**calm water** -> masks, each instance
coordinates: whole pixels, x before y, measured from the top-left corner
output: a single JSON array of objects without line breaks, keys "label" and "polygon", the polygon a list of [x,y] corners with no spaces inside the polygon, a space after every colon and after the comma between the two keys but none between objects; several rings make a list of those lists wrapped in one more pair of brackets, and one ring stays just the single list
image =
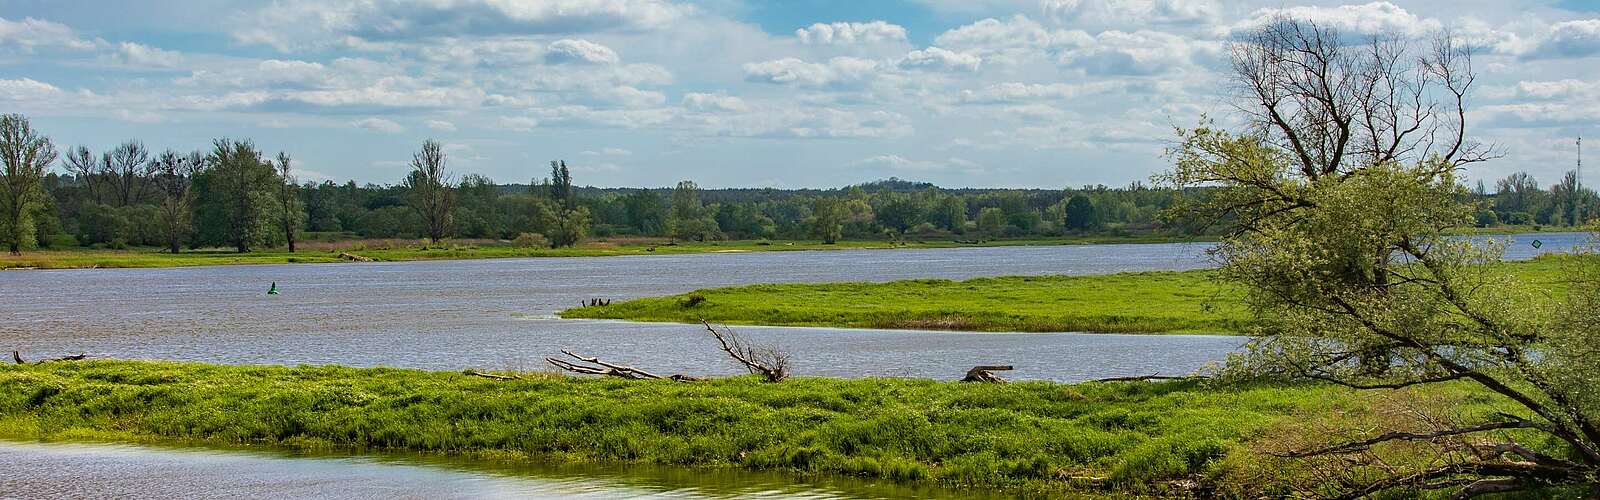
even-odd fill
[{"label": "calm water", "polygon": [[488,463],[404,455],[316,456],[267,451],[176,449],[121,445],[0,441],[0,498],[387,498],[424,499],[473,498],[594,499],[637,498],[679,499],[702,498],[928,498],[983,497],[982,492],[955,492],[839,478],[807,483],[785,474],[734,470],[657,467],[556,466],[526,463]]},{"label": "calm water", "polygon": [[[953,249],[730,253],[593,258],[550,258],[392,263],[0,272],[0,345],[38,356],[83,352],[111,357],[192,360],[231,363],[380,365],[449,370],[465,367],[541,369],[544,357],[568,349],[667,372],[714,374],[735,372],[700,329],[689,325],[560,320],[551,315],[590,297],[618,299],[678,293],[704,287],[768,282],[886,280],[922,277],[964,278],[999,275],[1086,274],[1207,267],[1203,244],[1126,245],[963,248]],[[777,343],[793,354],[800,375],[955,377],[973,364],[1016,364],[1015,378],[1071,381],[1119,375],[1188,373],[1240,346],[1239,337],[917,332],[844,329],[741,327],[744,334]],[[1572,247],[1581,234],[1538,234],[1544,245],[1534,250],[1527,235],[1512,237],[1511,259]],[[263,291],[275,280],[283,294],[268,297]]]}]

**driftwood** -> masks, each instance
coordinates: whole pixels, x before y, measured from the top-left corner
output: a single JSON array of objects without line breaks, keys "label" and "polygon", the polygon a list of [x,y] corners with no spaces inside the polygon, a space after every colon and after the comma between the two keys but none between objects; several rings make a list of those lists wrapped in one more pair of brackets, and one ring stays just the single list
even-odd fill
[{"label": "driftwood", "polygon": [[469,369],[464,371],[463,374],[473,376],[498,380],[518,380],[522,377],[514,375],[502,375],[478,371]]},{"label": "driftwood", "polygon": [[1006,383],[1005,379],[991,372],[994,371],[1009,371],[1015,368],[1010,365],[978,365],[967,371],[964,377],[959,381],[963,382]]},{"label": "driftwood", "polygon": [[722,350],[734,359],[745,366],[750,373],[763,375],[767,382],[777,382],[788,378],[788,355],[775,347],[748,344],[734,331],[725,327],[720,331],[704,320],[701,321],[704,326],[719,343]]},{"label": "driftwood", "polygon": [[341,252],[338,256],[339,259],[357,262],[374,262],[372,258],[346,252]]},{"label": "driftwood", "polygon": [[610,376],[635,380],[673,380],[683,382],[693,382],[707,380],[703,378],[679,374],[664,377],[650,372],[629,366],[616,364],[603,361],[595,357],[582,356],[563,349],[561,352],[585,364],[576,363],[562,359],[551,357],[545,358],[548,363],[563,370],[583,374]]},{"label": "driftwood", "polygon": [[[87,353],[79,353],[81,354],[39,360],[34,364],[41,364],[51,362],[78,361],[84,360],[88,358]],[[26,362],[18,350],[13,350],[13,359],[16,364],[26,364]]]},{"label": "driftwood", "polygon": [[1089,382],[1120,382],[1143,381],[1170,380],[1184,380],[1200,378],[1206,378],[1202,376],[1164,376],[1152,374],[1143,376],[1134,376],[1114,377],[1090,380]]}]

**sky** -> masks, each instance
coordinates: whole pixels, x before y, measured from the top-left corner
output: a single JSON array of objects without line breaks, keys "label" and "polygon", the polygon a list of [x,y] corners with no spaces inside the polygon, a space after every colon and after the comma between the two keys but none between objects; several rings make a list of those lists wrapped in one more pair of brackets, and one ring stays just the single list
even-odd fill
[{"label": "sky", "polygon": [[1575,165],[1575,137],[1600,130],[1600,0],[1431,0],[1372,2],[1173,0],[281,0],[136,0],[104,1],[0,0],[0,112],[23,112],[62,149],[82,144],[98,152],[135,138],[156,149],[205,149],[215,137],[249,138],[268,153],[289,152],[301,180],[389,184],[403,178],[411,154],[429,137],[443,143],[453,172],[482,174],[505,184],[545,177],[549,160],[567,160],[577,184],[613,187],[666,186],[687,178],[707,187],[834,187],[893,177],[958,187],[1066,188],[1091,184],[1126,185],[1166,169],[1175,129],[1231,116],[1225,46],[1230,37],[1280,13],[1314,20],[1352,34],[1395,33],[1419,37],[1447,29],[1474,47],[1478,85],[1468,120],[1472,136],[1503,147],[1506,157],[1470,168],[1467,178],[1491,180],[1524,170],[1548,184]]}]

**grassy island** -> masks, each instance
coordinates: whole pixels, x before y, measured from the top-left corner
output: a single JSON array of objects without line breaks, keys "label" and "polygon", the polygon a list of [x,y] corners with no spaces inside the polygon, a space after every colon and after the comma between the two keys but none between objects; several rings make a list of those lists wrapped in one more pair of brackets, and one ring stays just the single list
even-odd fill
[{"label": "grassy island", "polygon": [[[1249,315],[1236,290],[1219,281],[1212,270],[1178,272],[1147,272],[1083,276],[1044,276],[983,278],[960,281],[928,279],[875,283],[770,284],[706,289],[677,295],[621,301],[606,305],[562,310],[561,317],[695,323],[703,319],[718,323],[741,324],[975,331],[1240,334]],[[1549,255],[1534,259],[1502,264],[1522,281],[1541,286],[1560,285],[1562,274],[1561,256]]]}]

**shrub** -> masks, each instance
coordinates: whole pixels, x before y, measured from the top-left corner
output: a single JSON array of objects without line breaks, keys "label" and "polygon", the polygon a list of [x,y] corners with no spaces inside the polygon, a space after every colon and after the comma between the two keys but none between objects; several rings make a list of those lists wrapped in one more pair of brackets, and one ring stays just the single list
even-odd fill
[{"label": "shrub", "polygon": [[550,241],[543,235],[539,233],[534,233],[524,232],[512,241],[512,245],[523,248],[545,248],[550,246]]}]

